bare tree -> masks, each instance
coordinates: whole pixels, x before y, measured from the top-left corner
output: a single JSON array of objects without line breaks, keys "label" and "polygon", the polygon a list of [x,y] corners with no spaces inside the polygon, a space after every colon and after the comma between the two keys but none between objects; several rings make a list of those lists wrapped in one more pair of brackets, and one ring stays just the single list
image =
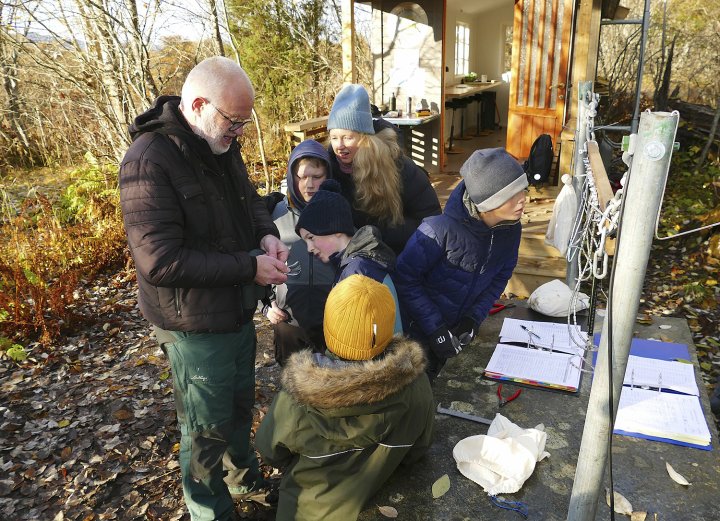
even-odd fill
[{"label": "bare tree", "polygon": [[[26,138],[24,147],[42,149],[42,155],[56,157],[60,155],[75,156],[91,149],[94,155],[117,159],[124,153],[129,141],[127,129],[134,116],[144,111],[163,90],[163,86],[184,71],[173,71],[174,65],[164,57],[171,53],[176,58],[178,49],[161,46],[162,25],[170,18],[167,8],[175,8],[174,19],[183,15],[183,11],[169,2],[154,1],[140,5],[134,0],[65,0],[58,2],[31,0],[14,0],[3,5],[0,29],[0,52],[3,58],[0,72],[3,76],[4,96],[9,120],[14,121],[17,135],[28,135],[27,127],[39,129],[34,141]],[[202,40],[189,47],[191,67],[199,59]]]}]

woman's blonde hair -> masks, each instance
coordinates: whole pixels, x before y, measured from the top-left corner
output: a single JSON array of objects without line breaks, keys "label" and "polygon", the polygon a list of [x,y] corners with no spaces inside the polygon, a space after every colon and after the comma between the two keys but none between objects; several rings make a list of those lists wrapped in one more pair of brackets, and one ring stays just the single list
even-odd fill
[{"label": "woman's blonde hair", "polygon": [[400,158],[401,152],[397,139],[397,135],[394,129],[384,129],[375,134],[359,134],[358,149],[352,162],[352,175],[355,186],[355,207],[360,210],[390,225],[397,225],[403,222],[402,184],[400,171],[401,165]]}]

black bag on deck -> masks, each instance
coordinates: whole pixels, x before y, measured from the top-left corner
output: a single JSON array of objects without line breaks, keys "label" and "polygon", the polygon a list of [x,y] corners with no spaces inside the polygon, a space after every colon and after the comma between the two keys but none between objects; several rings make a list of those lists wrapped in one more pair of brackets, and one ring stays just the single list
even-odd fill
[{"label": "black bag on deck", "polygon": [[524,170],[528,177],[528,182],[536,184],[547,181],[550,175],[554,157],[553,146],[551,137],[547,134],[540,134],[533,143],[527,160],[523,164]]}]

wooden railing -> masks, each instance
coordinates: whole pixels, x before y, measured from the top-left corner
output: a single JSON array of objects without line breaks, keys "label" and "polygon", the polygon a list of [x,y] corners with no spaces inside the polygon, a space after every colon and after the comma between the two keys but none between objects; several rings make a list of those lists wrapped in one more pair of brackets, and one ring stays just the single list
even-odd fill
[{"label": "wooden railing", "polygon": [[291,149],[301,142],[307,139],[314,139],[326,145],[328,138],[327,124],[328,116],[323,116],[302,121],[289,123],[283,126]]}]

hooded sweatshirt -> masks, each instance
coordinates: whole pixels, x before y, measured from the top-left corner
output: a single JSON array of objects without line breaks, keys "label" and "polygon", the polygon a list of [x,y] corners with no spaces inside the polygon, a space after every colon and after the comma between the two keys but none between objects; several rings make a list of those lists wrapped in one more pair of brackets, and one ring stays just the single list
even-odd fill
[{"label": "hooded sweatshirt", "polygon": [[225,154],[214,155],[206,141],[195,134],[179,110],[179,96],[161,96],[149,110],[137,117],[129,130],[133,141],[121,163],[119,177],[121,206],[128,242],[137,270],[140,310],[148,321],[165,330],[223,332],[235,331],[251,320],[256,305],[243,305],[243,291],[253,287],[257,261],[248,252],[258,247],[263,236],[270,234],[279,236],[263,202],[250,182],[236,141]]},{"label": "hooded sweatshirt", "polygon": [[296,193],[293,172],[294,165],[303,157],[316,157],[326,164],[327,177],[331,175],[327,150],[316,140],[306,140],[296,146],[290,156],[286,175],[287,196],[275,206],[272,218],[279,231],[281,239],[289,248],[288,266],[295,266],[292,271],[298,274],[289,277],[286,283],[275,287],[276,297],[276,304],[290,315],[290,324],[300,327],[308,331],[315,329],[322,332],[322,327],[324,304],[334,281],[335,269],[308,252],[306,243],[296,234],[295,229],[300,214],[307,204],[301,195]]}]

